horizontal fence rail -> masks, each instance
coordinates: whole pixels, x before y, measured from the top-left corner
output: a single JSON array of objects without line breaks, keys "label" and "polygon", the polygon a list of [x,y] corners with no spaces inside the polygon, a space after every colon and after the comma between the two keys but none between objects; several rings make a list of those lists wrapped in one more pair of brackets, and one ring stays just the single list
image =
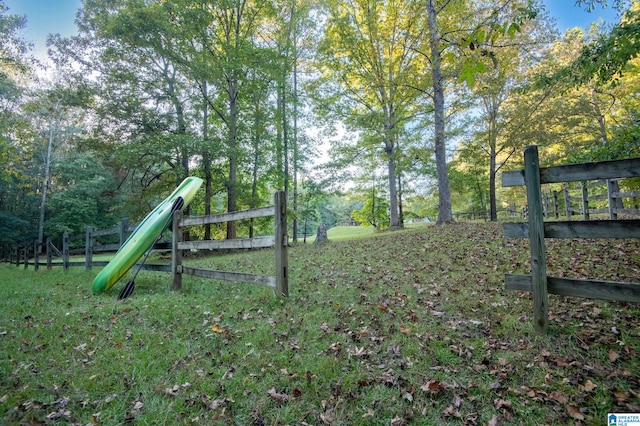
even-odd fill
[{"label": "horizontal fence rail", "polygon": [[[269,207],[191,218],[182,218],[182,211],[174,213],[173,224],[174,230],[172,248],[172,286],[174,290],[179,290],[182,285],[182,275],[189,275],[205,278],[273,287],[278,295],[288,296],[288,243],[286,213],[286,192],[278,191],[274,196],[274,205]],[[229,271],[223,271],[209,270],[189,267],[182,265],[182,250],[203,249],[216,250],[266,248],[275,247],[275,276],[270,276]],[[273,216],[275,221],[275,235],[270,237],[260,237],[231,240],[218,240],[182,241],[182,230],[191,226],[250,219]]]},{"label": "horizontal fence rail", "polygon": [[[503,223],[503,234],[505,238],[526,238],[530,239],[531,265],[531,275],[506,275],[505,280],[505,287],[510,290],[529,291],[533,293],[534,326],[538,332],[546,333],[548,326],[548,293],[562,295],[619,301],[636,302],[640,301],[640,283],[626,283],[551,277],[547,276],[545,238],[640,238],[640,220],[617,220],[612,207],[608,209],[611,214],[610,220],[600,221],[570,221],[544,222],[544,200],[541,190],[542,184],[582,181],[583,203],[583,214],[588,217],[588,185],[585,181],[606,179],[609,200],[624,195],[638,196],[636,193],[621,193],[614,183],[616,179],[640,176],[640,159],[631,159],[582,164],[540,168],[537,145],[524,148],[525,170],[503,173],[503,186],[507,187],[512,186],[525,185],[527,196],[527,213],[528,223]],[[565,185],[565,201],[568,198]],[[566,213],[570,219],[569,207]],[[615,203],[610,201],[609,206]]]},{"label": "horizontal fence rail", "polygon": [[[279,191],[274,196],[274,205],[266,207],[204,216],[183,218],[180,210],[173,217],[173,237],[171,243],[156,243],[153,249],[170,251],[172,255],[172,264],[156,264],[138,263],[132,267],[144,270],[172,273],[173,289],[181,289],[182,274],[218,280],[262,285],[274,288],[277,294],[288,297],[288,243],[286,209],[286,193]],[[72,266],[84,266],[88,271],[94,266],[106,266],[109,261],[97,261],[93,259],[94,253],[116,252],[137,227],[129,225],[125,217],[118,226],[103,230],[94,230],[90,225],[84,234],[69,236],[67,232],[63,234],[61,250],[56,247],[49,237],[44,244],[25,245],[14,247],[2,246],[0,251],[1,259],[19,265],[24,264],[25,270],[31,263],[36,271],[40,265],[46,265],[49,270],[54,266],[61,266],[66,270]],[[230,271],[215,271],[190,267],[182,265],[182,251],[187,250],[226,250],[271,248],[275,248],[275,275],[269,276]],[[187,227],[267,217],[274,217],[275,235],[267,236],[226,240],[202,240],[182,241],[183,232]],[[98,244],[96,239],[116,236],[120,243]],[[70,261],[70,255],[85,255],[85,261]],[[84,241],[84,247],[70,249],[70,243]],[[47,263],[41,263],[40,254],[44,250]]]}]

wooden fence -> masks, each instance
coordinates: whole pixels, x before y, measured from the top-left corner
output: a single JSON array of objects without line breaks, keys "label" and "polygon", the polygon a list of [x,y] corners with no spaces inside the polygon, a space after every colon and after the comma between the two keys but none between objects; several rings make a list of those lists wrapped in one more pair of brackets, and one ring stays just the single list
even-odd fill
[{"label": "wooden fence", "polygon": [[[581,216],[585,220],[590,220],[592,215],[608,216],[612,220],[618,219],[618,215],[633,216],[640,216],[640,191],[621,192],[619,182],[623,179],[602,179],[589,182],[585,181],[571,185],[565,182],[562,185],[562,190],[547,191],[542,193],[543,211],[544,217],[553,217],[557,219],[562,215],[566,216],[569,221],[574,216]],[[528,218],[528,210],[526,206],[521,210],[524,218]]]},{"label": "wooden fence", "polygon": [[[273,287],[278,295],[288,296],[288,243],[286,213],[286,192],[278,191],[274,197],[274,206],[256,209],[214,215],[190,218],[182,218],[182,212],[178,211],[174,216],[173,223],[172,263],[171,268],[173,279],[173,289],[178,291],[181,287],[183,274],[219,280],[263,285]],[[196,249],[220,250],[265,248],[267,247],[275,247],[275,276],[269,276],[226,271],[209,270],[189,267],[182,264],[182,251]],[[275,216],[275,235],[268,237],[259,237],[229,240],[214,240],[182,241],[183,229],[191,226],[250,219],[267,216]]]},{"label": "wooden fence", "polygon": [[530,239],[531,263],[531,275],[507,275],[505,279],[506,289],[533,292],[534,325],[537,331],[546,333],[548,326],[548,293],[562,295],[618,301],[640,302],[640,283],[628,283],[547,277],[545,238],[640,238],[640,220],[558,221],[544,223],[541,185],[548,183],[579,182],[594,180],[636,177],[640,176],[640,158],[592,163],[540,168],[539,163],[537,146],[529,146],[524,149],[524,170],[502,173],[502,183],[504,187],[525,185],[527,195],[528,223],[503,223],[503,229],[505,238],[526,238]]},{"label": "wooden fence", "polygon": [[[128,225],[128,220],[123,218],[119,226],[108,229],[95,231],[92,226],[88,226],[84,234],[69,236],[67,232],[63,233],[62,240],[58,242],[59,250],[49,236],[42,245],[35,241],[33,245],[25,244],[9,248],[7,246],[2,252],[2,261],[16,264],[18,266],[24,264],[25,269],[32,264],[36,270],[45,265],[50,269],[54,266],[62,266],[65,270],[72,266],[85,266],[88,271],[94,266],[105,266],[109,261],[96,261],[92,258],[94,253],[109,252],[116,252],[136,226]],[[119,243],[103,244],[97,242],[98,238],[108,237],[112,235],[118,236]],[[85,259],[81,261],[70,261],[72,255],[84,255]],[[71,248],[75,241],[83,242],[80,248]],[[45,257],[45,261],[41,260],[41,255]]]},{"label": "wooden fence", "polygon": [[[181,210],[173,216],[173,241],[167,245],[156,243],[155,248],[170,250],[172,254],[172,264],[136,264],[133,268],[172,273],[173,289],[181,289],[182,274],[191,275],[219,280],[258,284],[274,287],[277,294],[288,296],[288,244],[286,210],[286,193],[279,191],[275,194],[273,206],[243,211],[183,219]],[[86,233],[74,236],[63,234],[61,251],[56,247],[49,237],[43,247],[46,258],[46,264],[40,260],[40,248],[37,242],[32,246],[3,247],[1,251],[2,261],[23,265],[26,270],[30,264],[37,270],[43,264],[50,270],[53,266],[61,266],[66,270],[71,266],[84,266],[88,271],[94,266],[106,266],[109,261],[95,261],[92,254],[103,252],[116,252],[135,228],[129,225],[127,219],[123,219],[118,227],[96,231],[91,227],[87,227]],[[266,248],[275,246],[275,260],[276,270],[274,276],[266,276],[227,271],[213,271],[193,268],[182,265],[182,251],[195,249],[220,250]],[[228,240],[214,240],[182,241],[183,230],[190,226],[250,219],[270,216],[275,216],[275,236]],[[117,235],[120,243],[106,244],[96,244],[97,239]],[[86,258],[82,261],[70,261],[70,255],[82,255]],[[70,248],[73,242],[85,240],[82,248]]]}]

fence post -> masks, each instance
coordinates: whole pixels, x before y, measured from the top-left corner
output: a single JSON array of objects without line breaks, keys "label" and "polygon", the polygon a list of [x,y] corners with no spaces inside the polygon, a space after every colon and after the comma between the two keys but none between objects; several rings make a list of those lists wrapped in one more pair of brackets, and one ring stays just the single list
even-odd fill
[{"label": "fence post", "polygon": [[584,220],[589,220],[589,210],[588,193],[587,182],[585,181],[581,183],[582,195],[582,202],[583,214]]},{"label": "fence post", "polygon": [[128,236],[128,219],[126,218],[122,218],[121,220],[120,233],[120,247],[123,245],[126,240]]},{"label": "fence post", "polygon": [[609,211],[609,215],[611,220],[616,220],[617,218],[617,214],[615,211],[616,205],[614,195],[613,197],[614,192],[617,192],[615,187],[614,185],[614,181],[610,179],[607,180],[607,184]]},{"label": "fence post", "polygon": [[560,218],[559,217],[559,207],[558,196],[558,192],[554,190],[553,193],[553,198],[554,214],[556,219]]},{"label": "fence post", "polygon": [[46,242],[46,246],[47,266],[47,270],[50,270],[52,267],[52,256],[51,245],[52,245],[51,241],[51,237],[47,237]]},{"label": "fence post", "polygon": [[286,193],[278,190],[274,196],[275,220],[275,255],[276,269],[275,273],[276,283],[276,292],[281,296],[288,297],[288,238],[287,233],[286,202]]},{"label": "fence post", "polygon": [[92,268],[93,243],[92,232],[93,234],[93,227],[88,225],[86,229],[85,246],[85,269],[89,272]]},{"label": "fence post", "polygon": [[533,302],[534,306],[534,325],[537,332],[546,333],[548,326],[548,299],[547,286],[546,257],[540,183],[538,148],[534,145],[529,145],[524,150],[524,162],[525,168],[524,175],[526,188],[529,219],[529,231],[531,258]]},{"label": "fence post", "polygon": [[181,210],[177,210],[173,215],[172,238],[172,260],[171,264],[172,278],[172,290],[177,291],[181,289],[182,281],[182,250],[178,250],[178,245],[182,240],[182,230],[179,226],[183,214]]},{"label": "fence post", "polygon": [[63,267],[64,271],[68,271],[69,265],[69,237],[68,232],[64,232],[63,237],[63,248],[62,252],[63,262]]},{"label": "fence post", "polygon": [[564,196],[565,208],[567,219],[567,220],[571,220],[572,215],[570,201],[568,185],[565,183],[563,183],[563,190]]},{"label": "fence post", "polygon": [[41,243],[40,245],[37,239],[34,242],[34,271],[38,271],[39,269],[39,251],[41,247]]}]

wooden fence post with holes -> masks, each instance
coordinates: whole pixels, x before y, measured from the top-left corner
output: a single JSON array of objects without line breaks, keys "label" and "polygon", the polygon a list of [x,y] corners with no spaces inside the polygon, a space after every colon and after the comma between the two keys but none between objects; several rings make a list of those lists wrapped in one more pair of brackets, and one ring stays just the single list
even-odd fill
[{"label": "wooden fence post with holes", "polygon": [[565,205],[565,210],[567,218],[567,220],[571,220],[572,213],[571,208],[569,192],[568,185],[565,183],[563,183],[563,190]]},{"label": "wooden fence post with holes", "polygon": [[288,242],[287,229],[286,206],[286,193],[283,191],[277,191],[274,197],[275,221],[275,253],[276,269],[275,273],[276,285],[276,292],[281,296],[288,297]]},{"label": "wooden fence post with holes", "polygon": [[609,211],[610,220],[617,220],[617,214],[615,211],[616,206],[615,199],[613,195],[617,191],[613,180],[608,178],[607,183],[607,195],[608,199]]},{"label": "wooden fence post with holes", "polygon": [[63,267],[64,271],[68,271],[69,265],[69,236],[67,232],[64,232],[63,237],[63,249],[62,253],[63,263]]},{"label": "wooden fence post with holes", "polygon": [[582,202],[583,214],[584,220],[589,220],[589,207],[588,192],[587,183],[588,182],[584,181],[581,183],[582,195]]},{"label": "wooden fence post with holes", "polygon": [[541,198],[538,150],[537,146],[531,145],[524,149],[524,176],[526,188],[529,219],[529,231],[531,258],[533,302],[534,306],[534,322],[536,330],[541,333],[546,333],[548,326],[548,304],[546,258],[544,228]]},{"label": "wooden fence post with holes", "polygon": [[172,239],[172,262],[171,266],[172,276],[172,290],[179,291],[182,285],[182,250],[178,249],[178,245],[182,240],[182,230],[179,226],[179,224],[182,219],[182,211],[178,210],[173,214]]},{"label": "wooden fence post with holes", "polygon": [[120,232],[119,236],[120,238],[120,246],[122,246],[126,240],[128,236],[128,220],[127,218],[123,218],[121,219]]},{"label": "wooden fence post with holes", "polygon": [[85,245],[85,269],[88,271],[92,269],[93,244],[93,239],[92,235],[93,231],[93,227],[88,225],[86,230]]}]

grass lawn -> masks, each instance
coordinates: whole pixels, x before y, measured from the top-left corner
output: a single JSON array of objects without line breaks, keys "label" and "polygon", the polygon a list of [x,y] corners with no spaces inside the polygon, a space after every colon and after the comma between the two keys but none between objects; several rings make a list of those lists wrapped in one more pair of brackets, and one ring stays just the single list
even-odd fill
[{"label": "grass lawn", "polygon": [[[500,224],[458,224],[443,227],[423,226],[398,232],[369,233],[350,240],[330,236],[328,245],[297,245],[289,249],[289,299],[276,298],[270,288],[185,277],[182,292],[170,292],[169,274],[140,272],[134,294],[122,303],[115,298],[132,273],[103,295],[92,296],[90,288],[97,269],[89,273],[82,268],[29,271],[6,264],[0,265],[2,309],[0,313],[0,423],[32,425],[53,424],[233,424],[242,425],[565,424],[605,424],[608,412],[640,412],[640,308],[634,304],[550,296],[550,332],[544,337],[533,332],[531,295],[504,290],[504,273],[528,273],[528,241],[503,239]],[[548,240],[548,272],[555,276],[640,282],[640,242],[636,240]],[[272,249],[224,256],[187,258],[185,263],[220,269],[272,274]]]}]

